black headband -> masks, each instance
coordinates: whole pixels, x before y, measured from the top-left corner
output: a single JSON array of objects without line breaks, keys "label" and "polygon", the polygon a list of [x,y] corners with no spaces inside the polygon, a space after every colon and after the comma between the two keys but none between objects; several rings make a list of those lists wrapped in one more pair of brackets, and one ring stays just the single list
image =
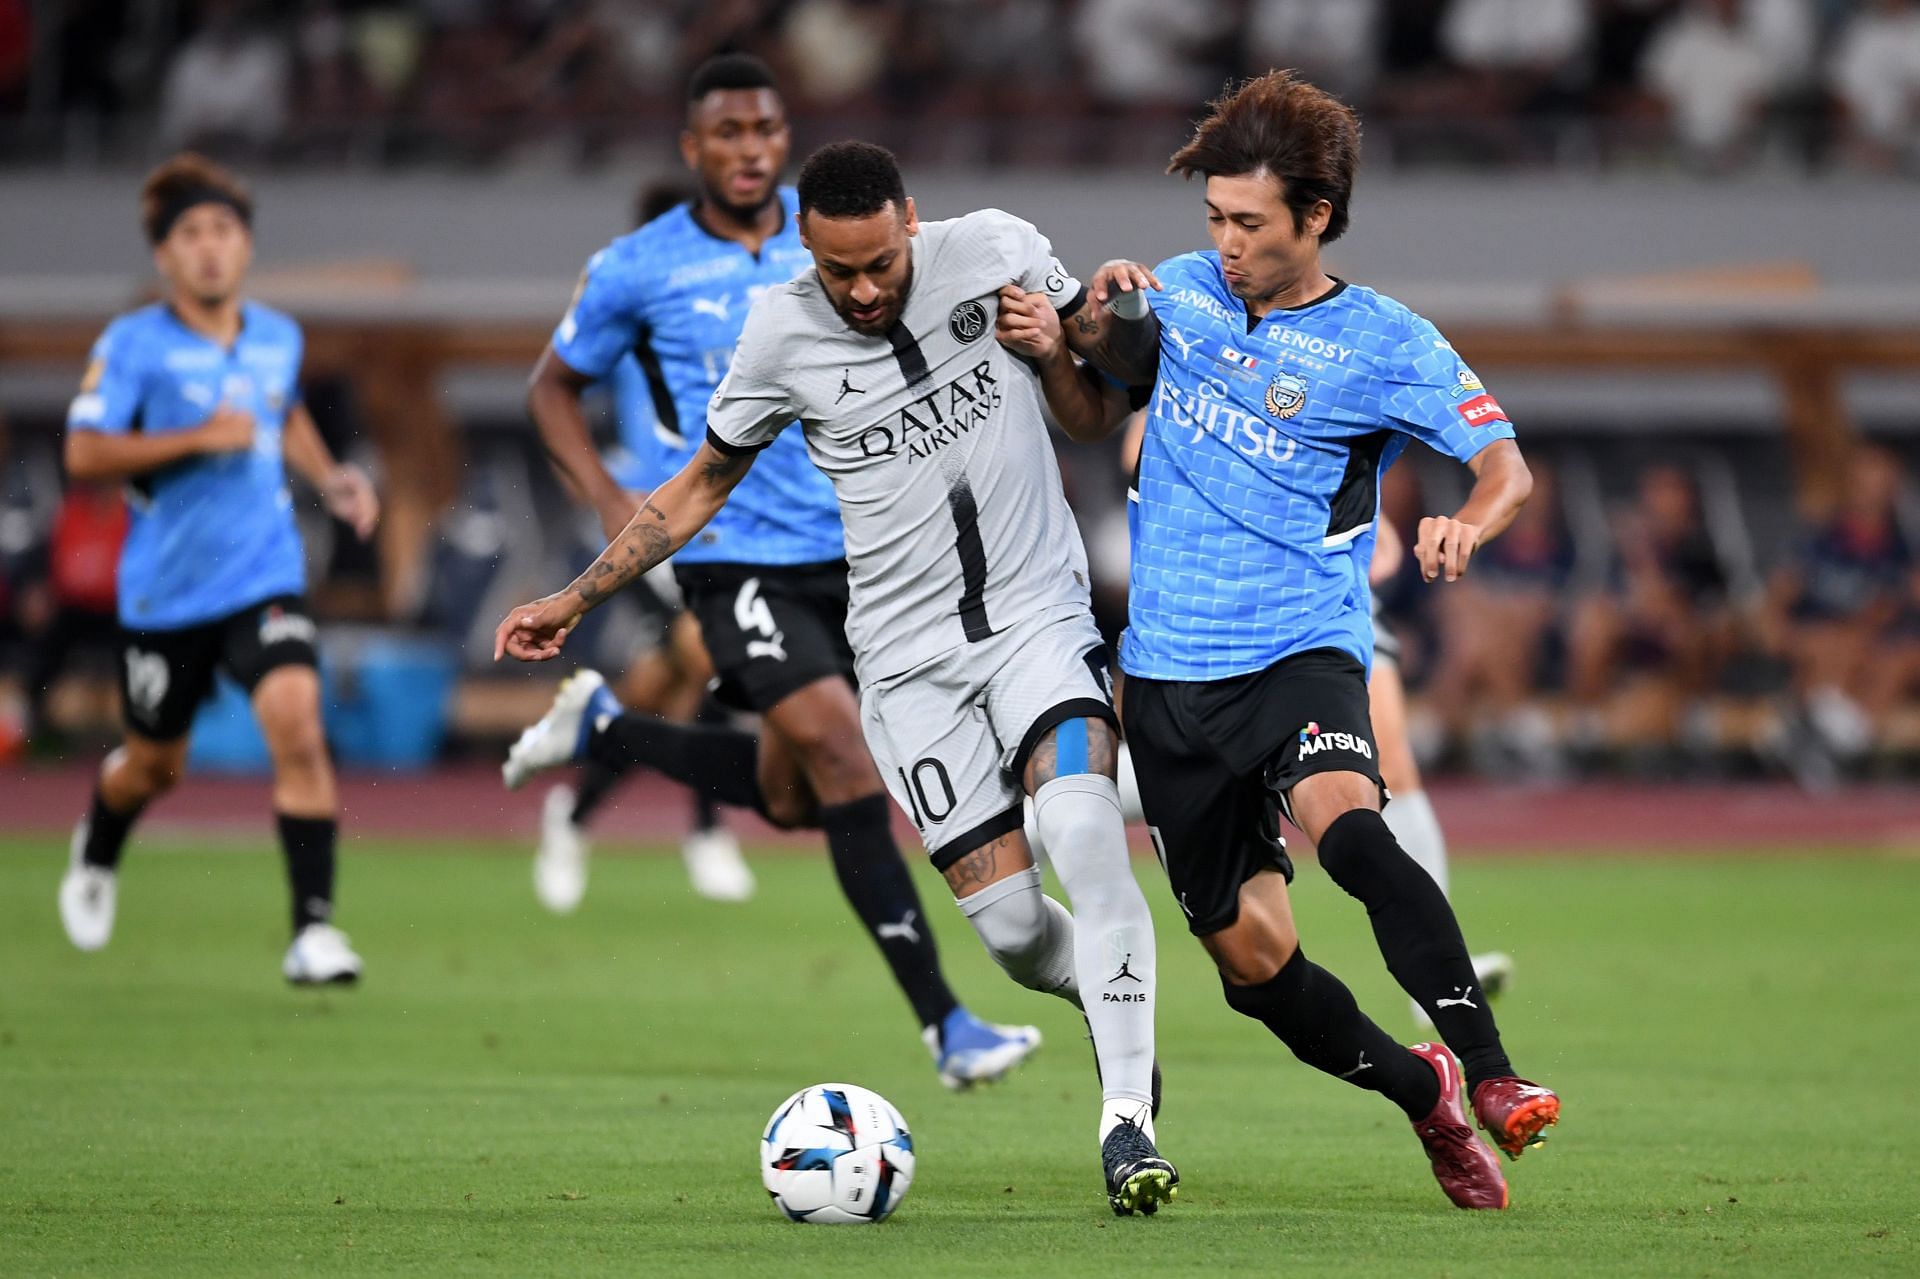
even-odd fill
[{"label": "black headband", "polygon": [[166,240],[178,219],[191,209],[202,204],[214,203],[223,205],[231,209],[244,225],[251,226],[250,210],[226,190],[207,185],[194,185],[180,189],[159,209],[148,229],[152,243],[156,245]]}]

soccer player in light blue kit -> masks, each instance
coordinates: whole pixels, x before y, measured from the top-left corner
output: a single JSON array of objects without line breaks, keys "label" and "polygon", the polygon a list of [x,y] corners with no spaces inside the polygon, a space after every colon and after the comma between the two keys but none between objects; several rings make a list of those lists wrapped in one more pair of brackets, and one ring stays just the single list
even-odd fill
[{"label": "soccer player in light blue kit", "polygon": [[[943,1082],[954,1089],[1003,1075],[1038,1047],[1038,1029],[985,1023],[960,1004],[945,980],[924,909],[894,838],[888,794],[862,736],[846,622],[849,598],[843,533],[835,491],[794,430],[766,449],[724,510],[673,558],[674,574],[714,662],[719,700],[763,717],[759,734],[622,711],[596,672],[579,671],[564,684],[552,709],[516,742],[503,772],[510,787],[524,784],[535,772],[577,759],[650,767],[723,803],[754,809],[779,826],[823,829],[841,888],[908,998]],[[661,431],[683,440],[685,462],[704,444],[709,401],[728,370],[749,309],[760,296],[813,266],[799,236],[794,191],[777,184],[791,144],[784,106],[766,65],[743,55],[723,55],[694,71],[681,157],[700,179],[701,197],[620,238],[591,259],[573,301],[533,374],[528,403],[550,454],[615,538],[639,509],[635,494],[618,484],[594,448],[578,403],[581,391],[632,352],[647,379]]]},{"label": "soccer player in light blue kit", "polygon": [[290,880],[294,937],[282,966],[295,984],[349,983],[359,978],[361,961],[331,921],[339,799],[321,727],[315,627],[304,606],[304,558],[285,478],[289,466],[321,492],[329,510],[366,538],[377,519],[378,503],[364,473],[334,461],[298,394],[303,335],[291,318],[240,296],[251,253],[251,198],[233,175],[199,156],[183,153],[153,171],[142,190],[142,213],[166,299],[116,318],[96,344],[84,383],[69,412],[65,459],[75,480],[127,482],[132,518],[117,581],[125,740],[103,766],[89,813],[76,830],[58,904],[69,937],[81,950],[98,950],[110,939],[115,914],[117,869],[129,832],[146,804],[175,786],[184,764],[192,715],[223,669],[248,692],[274,768],[273,799]]},{"label": "soccer player in light blue kit", "polygon": [[[1498,1162],[1467,1126],[1459,1079],[1463,1063],[1473,1108],[1494,1142],[1517,1158],[1559,1115],[1556,1095],[1514,1075],[1446,896],[1388,829],[1365,680],[1372,652],[1368,578],[1380,473],[1413,438],[1463,461],[1477,476],[1470,498],[1455,516],[1423,519],[1414,550],[1427,581],[1458,578],[1478,543],[1506,528],[1531,487],[1506,414],[1433,326],[1391,299],[1325,275],[1319,247],[1345,230],[1359,139],[1352,111],[1289,73],[1270,72],[1219,99],[1169,169],[1203,176],[1214,251],[1177,256],[1153,272],[1113,262],[1092,283],[1096,302],[1151,285],[1150,312],[1130,323],[1093,306],[1071,317],[1074,324],[1108,329],[1094,353],[1108,375],[1153,390],[1134,490],[1130,624],[1122,640],[1123,714],[1147,820],[1190,928],[1216,961],[1229,1006],[1265,1025],[1308,1064],[1395,1101],[1409,1117],[1444,1191],[1461,1208],[1504,1208],[1509,1194]],[[1302,953],[1286,890],[1293,870],[1279,832],[1282,813],[1314,841],[1328,875],[1365,905],[1387,965],[1451,1044],[1402,1048],[1362,1014],[1345,985]],[[1096,435],[1119,425],[1127,403],[1096,377],[1048,379],[1050,401],[1070,434]],[[1006,300],[1002,328],[1034,324],[1030,298]]]},{"label": "soccer player in light blue kit", "polygon": [[[634,585],[627,598],[640,617],[632,661],[616,684],[635,708],[681,723],[724,713],[706,694],[713,672],[696,622],[687,610],[669,566],[663,566]],[[601,759],[587,759],[579,768],[577,788],[562,781],[551,787],[543,799],[533,879],[537,898],[554,913],[567,914],[578,907],[587,889],[591,844],[587,826],[628,770]],[[678,470],[684,448],[679,434],[662,431],[649,382],[635,354],[627,353],[600,384],[617,431],[617,443],[605,453],[606,469],[621,489],[647,493]],[[748,901],[755,889],[754,877],[711,797],[695,789],[689,828],[680,846],[692,889],[712,901]],[[643,186],[636,203],[635,227],[642,226],[686,203],[691,196],[681,184],[655,182]]]}]

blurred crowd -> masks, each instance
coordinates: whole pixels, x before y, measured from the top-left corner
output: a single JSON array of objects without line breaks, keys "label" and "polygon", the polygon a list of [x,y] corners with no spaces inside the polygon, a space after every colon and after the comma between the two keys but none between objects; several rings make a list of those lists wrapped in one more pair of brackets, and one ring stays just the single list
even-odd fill
[{"label": "blurred crowd", "polygon": [[[1678,449],[1615,476],[1616,494],[1578,452],[1536,459],[1534,495],[1513,527],[1477,555],[1468,577],[1441,590],[1422,586],[1410,569],[1380,590],[1387,615],[1408,641],[1410,670],[1423,692],[1419,750],[1495,776],[1542,778],[1611,770],[1658,777],[1719,774],[1732,767],[1782,772],[1816,788],[1920,754],[1914,698],[1920,689],[1920,512],[1899,455],[1875,443],[1854,449],[1840,498],[1824,509],[1799,511],[1736,474],[1723,453]],[[1428,492],[1407,472],[1389,475],[1388,506],[1405,529],[1452,498]]]},{"label": "blurred crowd", "polygon": [[779,68],[804,126],[824,133],[850,122],[913,159],[947,162],[1100,163],[1154,153],[1229,76],[1294,65],[1364,109],[1376,163],[1747,166],[1842,165],[1908,173],[1920,167],[1920,0],[413,0],[0,0],[0,155],[23,161],[137,154],[189,144],[257,159],[496,163],[549,153],[588,164],[673,122],[687,69],[716,50],[748,48]]}]

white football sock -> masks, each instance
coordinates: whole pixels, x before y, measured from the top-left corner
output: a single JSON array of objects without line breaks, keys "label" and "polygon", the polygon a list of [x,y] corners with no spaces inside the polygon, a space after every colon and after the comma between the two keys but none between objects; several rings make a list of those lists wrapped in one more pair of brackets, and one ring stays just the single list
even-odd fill
[{"label": "white football sock", "polygon": [[1112,780],[1093,774],[1077,774],[1048,781],[1035,795],[1035,812],[1055,870],[1073,907],[1075,922],[1075,963],[1083,1005],[1092,1034],[1103,1083],[1102,1138],[1113,1102],[1150,1102],[1157,964],[1152,918],[1130,866],[1117,786]]},{"label": "white football sock", "polygon": [[1135,774],[1128,745],[1123,741],[1118,745],[1116,766],[1117,782],[1123,819],[1128,825],[1145,821],[1138,783]]},{"label": "white football sock", "polygon": [[1399,844],[1436,882],[1444,894],[1450,894],[1448,858],[1445,838],[1427,793],[1422,789],[1405,794],[1396,794],[1383,810],[1382,816]]},{"label": "white football sock", "polygon": [[1074,920],[1064,907],[1041,892],[1041,873],[1036,866],[1007,877],[956,901],[990,954],[1009,976],[1025,987],[1064,998],[1077,1006],[1080,1002],[1075,976]]},{"label": "white football sock", "polygon": [[1130,1123],[1142,1129],[1151,1142],[1156,1138],[1150,1103],[1127,1098],[1104,1099],[1098,1133],[1098,1139],[1103,1147],[1108,1134],[1123,1123]]}]

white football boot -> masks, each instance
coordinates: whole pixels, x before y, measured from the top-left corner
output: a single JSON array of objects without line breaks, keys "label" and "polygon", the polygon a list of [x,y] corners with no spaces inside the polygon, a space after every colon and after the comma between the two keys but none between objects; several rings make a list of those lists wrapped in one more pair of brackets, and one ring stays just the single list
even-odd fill
[{"label": "white football boot", "polygon": [[331,924],[315,923],[305,926],[293,939],[283,962],[283,974],[290,983],[301,985],[354,984],[362,973],[362,960],[352,949],[345,934]]},{"label": "white football boot", "polygon": [[533,869],[535,892],[542,905],[555,914],[569,914],[579,906],[587,887],[587,866],[591,848],[584,831],[571,820],[577,796],[572,787],[562,784],[549,789],[542,806],[541,834]]},{"label": "white football boot", "polygon": [[87,864],[82,855],[88,836],[89,822],[84,817],[74,830],[71,841],[69,866],[60,884],[58,900],[62,923],[72,944],[81,951],[91,952],[101,950],[110,941],[116,913],[117,876],[114,870]]},{"label": "white football boot", "polygon": [[754,875],[743,857],[737,838],[724,828],[716,827],[709,830],[692,832],[685,837],[682,846],[683,858],[692,887],[698,895],[711,900],[723,902],[745,902],[753,896],[756,886]]},{"label": "white football boot", "polygon": [[508,790],[517,790],[539,772],[582,758],[591,730],[622,714],[623,708],[597,671],[582,669],[562,682],[551,707],[540,719],[523,731],[511,748],[501,771]]}]

